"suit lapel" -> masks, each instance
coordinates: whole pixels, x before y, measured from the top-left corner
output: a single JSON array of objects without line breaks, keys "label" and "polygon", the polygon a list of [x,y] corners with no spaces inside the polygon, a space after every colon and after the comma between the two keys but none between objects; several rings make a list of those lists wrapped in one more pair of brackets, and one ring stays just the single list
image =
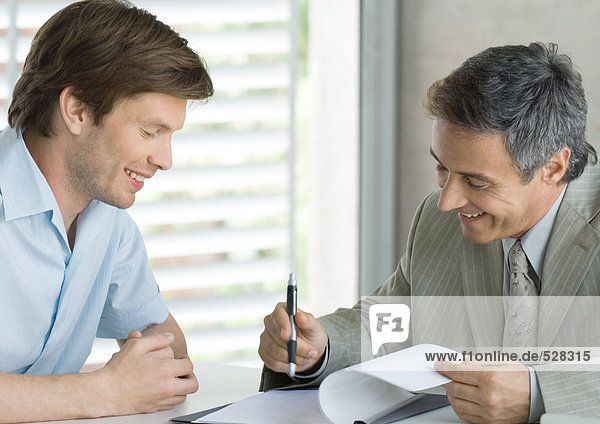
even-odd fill
[{"label": "suit lapel", "polygon": [[479,245],[466,241],[462,245],[462,277],[464,295],[467,296],[466,306],[476,346],[501,346],[503,327],[502,291],[503,277],[503,252],[501,242],[497,241],[483,245]]},{"label": "suit lapel", "polygon": [[[600,243],[600,236],[593,227],[589,225],[588,220],[572,207],[566,194],[557,215],[544,260],[541,290],[538,345],[543,347],[551,345],[570,307],[574,297],[578,291],[595,255],[597,254]],[[574,190],[576,195],[578,190]]]}]

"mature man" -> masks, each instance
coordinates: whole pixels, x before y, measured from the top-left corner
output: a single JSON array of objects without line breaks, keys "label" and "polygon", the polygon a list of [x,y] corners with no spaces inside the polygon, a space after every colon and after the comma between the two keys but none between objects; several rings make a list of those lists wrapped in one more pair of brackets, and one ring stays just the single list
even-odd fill
[{"label": "mature man", "polygon": [[[21,76],[16,85],[9,111],[9,127],[0,133],[0,353],[0,422],[9,422],[75,418],[150,412],[173,407],[198,388],[182,331],[168,311],[149,268],[144,245],[137,227],[122,208],[130,207],[146,179],[171,166],[171,137],[184,123],[188,99],[206,99],[213,94],[212,84],[202,60],[171,28],[124,0],[91,0],[71,4],[48,20],[35,36]],[[79,374],[96,336],[118,339],[121,349],[101,370]]]},{"label": "mature man", "polygon": [[[580,77],[567,56],[557,53],[557,45],[536,43],[525,46],[508,46],[489,48],[471,58],[445,78],[431,85],[424,104],[433,121],[433,141],[429,151],[436,162],[439,190],[426,198],[415,214],[406,250],[395,272],[372,296],[411,296],[411,332],[412,343],[431,342],[455,347],[496,348],[548,346],[598,346],[600,342],[596,329],[597,309],[573,301],[573,296],[597,296],[600,292],[600,219],[600,168],[586,165],[597,160],[595,150],[584,140],[587,108]],[[600,411],[600,373],[590,370],[563,372],[542,365],[528,368],[518,363],[485,366],[470,364],[444,364],[442,372],[453,380],[445,389],[457,416],[469,422],[533,422],[545,411],[598,415]],[[318,384],[328,373],[361,360],[360,303],[351,309],[341,309],[316,321],[309,313],[298,312],[297,381]],[[287,365],[285,342],[291,331],[282,303],[266,318],[259,351],[266,367],[261,388],[266,389],[293,383],[284,375]],[[499,308],[484,306],[497,298]]]}]

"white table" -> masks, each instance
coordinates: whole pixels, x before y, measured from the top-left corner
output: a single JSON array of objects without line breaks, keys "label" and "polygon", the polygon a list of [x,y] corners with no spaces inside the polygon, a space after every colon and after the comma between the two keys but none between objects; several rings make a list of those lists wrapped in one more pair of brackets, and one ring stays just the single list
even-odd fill
[{"label": "white table", "polygon": [[[167,424],[172,417],[190,414],[221,405],[233,402],[258,393],[261,369],[218,364],[195,363],[195,373],[199,382],[199,390],[195,394],[188,396],[185,402],[171,410],[156,413],[94,419],[90,420],[86,419],[55,422],[66,424],[159,424]],[[432,423],[457,423],[461,422],[449,406],[415,416],[401,421],[401,424]],[[542,423],[552,424],[561,422],[578,423],[591,423],[600,422],[600,420],[570,416],[560,416],[546,415],[542,417]]]},{"label": "white table", "polygon": [[260,379],[261,369],[257,368],[242,367],[220,364],[194,363],[194,371],[199,381],[199,389],[194,395],[189,395],[184,403],[168,411],[161,411],[156,413],[94,419],[85,419],[65,421],[54,421],[55,423],[70,424],[140,424],[169,423],[169,418],[190,414],[213,407],[233,402],[258,393],[258,387]]},{"label": "white table", "polygon": [[[220,364],[196,363],[194,370],[199,382],[199,390],[194,394],[188,396],[185,402],[171,410],[148,414],[64,421],[54,421],[54,423],[73,424],[162,424],[169,423],[169,418],[190,414],[221,405],[233,402],[258,393],[261,369]],[[425,423],[461,423],[449,406],[438,410],[407,419],[402,421],[403,424]]]}]

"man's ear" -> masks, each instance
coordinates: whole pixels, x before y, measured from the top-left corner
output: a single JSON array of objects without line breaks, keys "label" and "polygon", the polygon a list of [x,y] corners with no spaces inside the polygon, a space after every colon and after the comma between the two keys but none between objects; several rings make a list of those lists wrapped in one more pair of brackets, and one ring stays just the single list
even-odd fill
[{"label": "man's ear", "polygon": [[565,147],[557,153],[543,166],[542,171],[542,178],[546,183],[551,184],[556,184],[562,179],[565,174],[567,170],[571,153],[570,149]]},{"label": "man's ear", "polygon": [[85,125],[87,125],[90,118],[85,105],[83,102],[73,95],[73,87],[65,87],[61,93],[59,99],[59,107],[61,115],[65,125],[72,134],[77,135],[81,135]]}]

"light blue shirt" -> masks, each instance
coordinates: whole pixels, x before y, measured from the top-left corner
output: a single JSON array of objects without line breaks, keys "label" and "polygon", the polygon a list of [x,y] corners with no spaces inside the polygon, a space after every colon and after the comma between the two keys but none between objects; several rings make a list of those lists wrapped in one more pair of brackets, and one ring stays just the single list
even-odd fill
[{"label": "light blue shirt", "polygon": [[[545,216],[521,237],[521,241],[522,247],[530,263],[539,279],[542,280],[543,266],[547,246],[550,239],[555,220],[567,186],[565,186],[551,208]],[[533,422],[537,421],[545,409],[540,388],[535,371],[532,367],[528,367],[530,374],[530,403],[529,422]],[[514,243],[518,239],[512,238],[506,238],[502,240],[504,256],[504,265],[503,296],[506,311],[510,291],[508,263],[508,253]]]},{"label": "light blue shirt", "polygon": [[78,215],[76,238],[73,251],[70,249],[64,224],[57,202],[46,180],[27,149],[21,136],[9,127],[0,132],[0,371],[31,374],[58,374],[78,372],[89,354],[95,337],[122,339],[133,329],[142,330],[150,325],[163,323],[169,314],[149,267],[147,256],[141,235],[135,224],[125,211],[94,200]]}]

